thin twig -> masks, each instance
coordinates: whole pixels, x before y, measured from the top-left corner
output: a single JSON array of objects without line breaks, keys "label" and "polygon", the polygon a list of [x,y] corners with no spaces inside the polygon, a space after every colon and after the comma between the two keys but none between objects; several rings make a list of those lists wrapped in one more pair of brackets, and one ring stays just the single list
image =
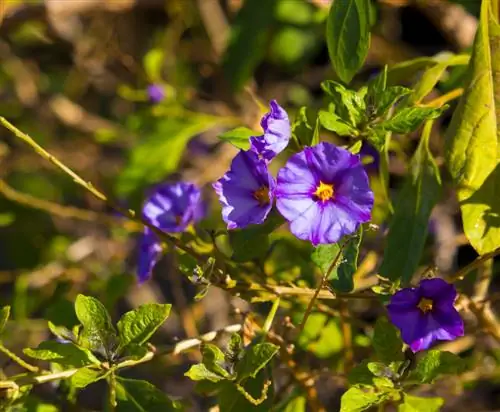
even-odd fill
[{"label": "thin twig", "polygon": [[477,259],[458,271],[454,275],[450,276],[449,281],[451,282],[455,282],[464,278],[467,274],[476,269],[483,264],[483,262],[500,254],[500,248],[498,248],[490,252],[478,257]]},{"label": "thin twig", "polygon": [[0,342],[0,352],[4,353],[5,355],[18,364],[18,365],[27,370],[35,373],[39,371],[39,368],[35,366],[30,364],[22,359],[14,353],[12,352],[8,349]]}]

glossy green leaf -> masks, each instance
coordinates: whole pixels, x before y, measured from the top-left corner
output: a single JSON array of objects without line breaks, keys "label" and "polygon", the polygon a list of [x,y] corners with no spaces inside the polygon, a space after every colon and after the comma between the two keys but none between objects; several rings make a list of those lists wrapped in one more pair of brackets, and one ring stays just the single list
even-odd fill
[{"label": "glossy green leaf", "polygon": [[238,363],[236,367],[238,383],[249,377],[255,378],[259,371],[263,369],[277,353],[279,349],[279,347],[273,344],[265,342],[266,343],[260,343],[252,346],[244,352],[243,357]]},{"label": "glossy green leaf", "polygon": [[0,333],[2,332],[5,327],[10,316],[10,306],[5,306],[0,309]]},{"label": "glossy green leaf", "polygon": [[105,307],[95,298],[79,294],[75,303],[75,309],[76,315],[83,327],[79,337],[81,345],[93,351],[99,352],[108,359],[112,358],[112,353],[116,347],[117,343],[117,338],[115,329],[111,323],[111,319]]},{"label": "glossy green leaf", "polygon": [[356,136],[359,134],[356,128],[353,127],[349,124],[344,121],[337,115],[333,113],[325,111],[319,111],[319,120],[321,125],[326,129],[334,132],[340,136]]},{"label": "glossy green leaf", "polygon": [[378,393],[372,392],[368,390],[364,390],[357,387],[351,387],[342,395],[341,402],[340,412],[359,412],[364,411],[375,405],[379,404],[384,398]]},{"label": "glossy green leaf", "polygon": [[211,371],[207,369],[207,367],[203,364],[197,364],[191,366],[189,370],[184,375],[188,377],[194,381],[200,381],[207,380],[216,383],[220,381],[225,379],[225,377]]},{"label": "glossy green leaf", "polygon": [[179,407],[176,402],[172,401],[166,394],[147,381],[141,380],[118,378],[116,389],[116,396],[118,403],[116,409],[117,412],[150,412],[157,411],[161,412],[178,411]]},{"label": "glossy green leaf", "polygon": [[176,170],[188,142],[198,134],[216,125],[217,120],[210,117],[196,116],[192,118],[181,119],[173,118],[166,118],[157,122],[154,130],[147,134],[143,138],[131,152],[125,168],[119,176],[116,185],[116,191],[121,196],[127,196],[147,186],[158,182]]},{"label": "glossy green leaf", "polygon": [[444,400],[442,398],[432,397],[419,397],[407,394],[404,394],[404,402],[398,406],[398,412],[439,412],[444,404]]},{"label": "glossy green leaf", "polygon": [[405,134],[415,130],[426,120],[431,120],[437,118],[442,113],[442,109],[438,109],[426,107],[407,107],[396,112],[395,115],[388,120],[382,123],[382,127],[385,129],[396,133]]},{"label": "glossy green leaf", "polygon": [[226,141],[231,144],[240,149],[244,150],[248,150],[250,147],[250,140],[249,140],[251,136],[257,136],[260,134],[245,127],[240,127],[227,131],[218,136],[221,140]]},{"label": "glossy green leaf", "polygon": [[100,364],[100,361],[89,351],[78,347],[72,343],[63,343],[55,341],[45,341],[40,343],[36,349],[26,348],[23,351],[26,355],[35,359],[53,362],[61,365],[75,367],[81,367],[93,364]]},{"label": "glossy green leaf", "polygon": [[500,195],[500,169],[498,160],[500,155],[500,76],[500,25],[490,9],[490,1],[483,1],[480,21],[467,74],[467,78],[464,93],[455,111],[446,135],[446,157],[448,168],[455,184],[461,209],[464,231],[471,244],[479,254],[491,252],[500,246],[500,204],[498,200]]},{"label": "glossy green leaf", "polygon": [[415,379],[423,383],[430,383],[432,382],[441,375],[451,374],[456,375],[465,371],[466,367],[465,361],[458,356],[450,352],[435,350],[430,350],[424,354],[422,358],[419,359],[414,369],[410,374],[410,379]]},{"label": "glossy green leaf", "polygon": [[328,80],[321,83],[321,87],[329,96],[335,108],[335,112],[343,121],[352,125],[353,127],[359,124],[365,117],[366,105],[364,96],[357,93],[356,91],[348,89],[338,82]]},{"label": "glossy green leaf", "polygon": [[155,332],[166,320],[170,314],[171,304],[152,304],[145,304],[134,310],[125,313],[119,321],[117,325],[121,346],[125,347],[130,344],[142,345],[148,341]]},{"label": "glossy green leaf", "polygon": [[240,9],[231,28],[229,43],[223,58],[222,66],[224,77],[228,82],[233,92],[239,92],[251,77],[255,69],[265,55],[266,46],[270,33],[274,18],[274,14],[277,2],[276,0],[268,0],[264,2],[246,1]]},{"label": "glossy green leaf", "polygon": [[201,347],[202,358],[202,362],[208,371],[225,378],[231,378],[230,373],[222,366],[225,362],[225,357],[223,352],[216,346],[208,343],[204,343]]},{"label": "glossy green leaf", "polygon": [[393,361],[399,361],[403,360],[403,344],[398,329],[384,317],[380,317],[377,321],[375,326],[373,340],[373,346],[377,355],[378,359],[382,362],[387,364]]},{"label": "glossy green leaf", "polygon": [[408,95],[412,92],[411,89],[406,88],[401,86],[389,86],[375,101],[375,117],[382,116],[386,114],[391,107],[395,104],[402,98]]},{"label": "glossy green leaf", "polygon": [[441,180],[438,168],[428,148],[428,142],[432,126],[432,122],[427,122],[424,128],[419,146],[416,151],[410,165],[409,175],[404,186],[400,192],[394,214],[390,222],[387,244],[384,250],[383,262],[380,268],[380,274],[385,277],[394,281],[401,280],[404,285],[408,284],[419,264],[427,234],[428,222],[432,209],[439,198],[441,186]]},{"label": "glossy green leaf", "polygon": [[370,24],[369,20],[370,10],[370,4],[369,0],[344,0],[342,1],[333,1],[327,21],[327,29],[326,33],[328,50],[331,62],[335,71],[341,80],[346,83],[350,82],[356,73],[362,66],[367,55],[370,44]]},{"label": "glossy green leaf", "polygon": [[70,382],[73,387],[77,389],[82,389],[93,383],[106,378],[110,373],[112,371],[105,372],[94,369],[87,367],[83,367],[85,368],[81,368],[71,377]]}]

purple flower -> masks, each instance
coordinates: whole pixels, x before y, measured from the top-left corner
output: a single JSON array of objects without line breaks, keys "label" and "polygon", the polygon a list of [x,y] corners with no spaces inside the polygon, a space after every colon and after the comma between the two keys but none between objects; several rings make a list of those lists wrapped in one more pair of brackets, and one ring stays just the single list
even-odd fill
[{"label": "purple flower", "polygon": [[[200,189],[192,183],[182,182],[176,183],[168,183],[157,186],[144,204],[142,212],[146,221],[163,231],[169,233],[182,232],[192,223],[199,221],[205,216],[205,206],[202,200]],[[149,228],[145,228],[143,235],[140,241],[140,250],[138,266],[138,275],[140,283],[147,280],[151,275],[153,269],[160,258],[162,250],[160,240],[156,234]]]},{"label": "purple flower", "polygon": [[436,340],[452,340],[464,335],[464,326],[463,321],[454,306],[454,302],[457,294],[454,286],[439,278],[422,280],[417,288],[406,288],[399,291],[393,296],[387,308],[391,322],[400,329],[403,341],[408,344],[414,352],[427,349]]},{"label": "purple flower", "polygon": [[160,103],[165,97],[165,90],[163,86],[159,84],[152,84],[147,87],[147,94],[149,98],[149,100],[153,103]]},{"label": "purple flower", "polygon": [[288,116],[285,110],[273,99],[270,103],[270,111],[263,116],[261,120],[261,126],[264,130],[264,134],[260,136],[254,136],[250,138],[251,150],[267,161],[271,160],[286,148],[289,142],[291,135],[291,128]]},{"label": "purple flower", "polygon": [[346,150],[329,143],[323,142],[313,147],[307,147],[301,152],[292,156],[278,174],[276,191],[277,207],[279,211],[290,223],[290,231],[300,239],[311,241],[313,245],[335,243],[343,236],[353,233],[361,223],[370,221],[374,197],[369,185],[368,177],[358,157]]},{"label": "purple flower", "polygon": [[223,219],[227,224],[228,229],[242,228],[252,224],[260,224],[265,220],[271,209],[274,198],[275,181],[268,171],[266,163],[263,159],[259,159],[258,155],[251,151],[240,151],[232,161],[230,169],[223,177],[213,184],[215,190],[222,206],[222,215]]}]

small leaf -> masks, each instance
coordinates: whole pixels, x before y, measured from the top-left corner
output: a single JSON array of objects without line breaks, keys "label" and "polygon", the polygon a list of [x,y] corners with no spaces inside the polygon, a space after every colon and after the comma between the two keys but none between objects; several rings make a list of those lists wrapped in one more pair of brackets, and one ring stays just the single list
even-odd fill
[{"label": "small leaf", "polygon": [[364,96],[361,95],[352,90],[346,88],[341,84],[337,82],[328,80],[321,83],[322,89],[330,96],[335,108],[335,112],[343,121],[352,125],[353,127],[359,124],[365,117],[366,106]]},{"label": "small leaf", "polygon": [[340,412],[360,412],[369,409],[369,408],[378,404],[384,399],[381,394],[363,390],[357,387],[352,387],[342,395],[341,402]]},{"label": "small leaf", "polygon": [[403,360],[403,351],[402,353],[403,343],[400,337],[398,329],[393,325],[384,317],[380,317],[377,321],[375,326],[373,340],[373,345],[378,358],[382,363],[390,363],[388,362]]},{"label": "small leaf", "polygon": [[299,144],[303,146],[311,146],[315,136],[315,127],[311,126],[314,122],[314,119],[309,109],[305,107],[301,107],[297,113],[291,128],[292,135]]},{"label": "small leaf", "polygon": [[370,29],[369,25],[370,3],[368,0],[345,0],[341,1],[336,1],[332,4],[327,21],[327,43],[329,54],[334,70],[342,81],[346,83],[350,82],[356,73],[362,66],[367,55],[370,43]]},{"label": "small leaf", "polygon": [[420,143],[411,162],[409,175],[399,195],[394,214],[390,222],[387,244],[384,250],[383,262],[379,270],[381,275],[393,281],[401,280],[404,285],[408,284],[419,264],[427,235],[428,222],[432,209],[439,198],[441,187],[441,180],[438,168],[429,150],[428,145],[432,123],[428,122],[424,128]]},{"label": "small leaf", "polygon": [[348,380],[350,385],[360,385],[373,386],[373,379],[374,375],[373,374],[368,367],[369,362],[367,360],[363,360],[361,363],[355,366],[349,371],[348,376]]},{"label": "small leaf", "polygon": [[400,86],[390,86],[384,91],[376,101],[375,106],[375,115],[376,117],[385,115],[390,108],[395,104],[403,97],[409,95],[413,90]]},{"label": "small leaf", "polygon": [[0,309],[0,333],[4,331],[3,330],[5,327],[10,316],[10,306],[5,306]]},{"label": "small leaf", "polygon": [[163,392],[147,381],[131,379],[117,378],[116,396],[118,403],[116,410],[119,412],[150,412],[157,411],[166,412],[179,410],[177,403],[173,401]]},{"label": "small leaf", "polygon": [[423,412],[421,411],[430,412],[439,412],[445,401],[441,398],[433,397],[420,397],[404,394],[404,403],[398,406],[398,412]]},{"label": "small leaf", "polygon": [[169,315],[171,307],[169,304],[151,304],[143,305],[136,309],[125,313],[117,324],[120,340],[120,344],[123,348],[130,344],[142,345],[147,342],[159,327],[165,322]]},{"label": "small leaf", "polygon": [[89,351],[78,347],[72,343],[62,343],[55,341],[43,341],[36,349],[26,348],[23,351],[26,355],[39,360],[44,360],[56,363],[61,365],[75,367],[81,367],[93,364],[100,364],[100,361]]},{"label": "small leaf", "polygon": [[82,389],[89,385],[98,381],[106,378],[111,372],[111,371],[104,372],[86,367],[85,368],[81,368],[71,377],[70,381],[72,386],[77,389]]},{"label": "small leaf", "polygon": [[321,125],[326,129],[334,132],[340,136],[356,136],[360,133],[353,127],[344,121],[338,116],[336,114],[325,111],[319,111],[319,120]]},{"label": "small leaf", "polygon": [[207,367],[203,364],[197,364],[191,366],[189,370],[184,375],[188,377],[194,381],[200,381],[207,380],[216,383],[226,378],[222,376],[207,369]]},{"label": "small leaf", "polygon": [[243,358],[238,363],[236,368],[238,383],[249,377],[255,378],[260,370],[262,370],[277,353],[279,349],[279,347],[273,344],[265,342],[257,344],[244,352]]},{"label": "small leaf", "polygon": [[89,349],[100,353],[108,359],[112,357],[113,352],[116,347],[117,339],[115,330],[111,322],[111,319],[106,309],[97,299],[79,294],[75,303],[75,310],[77,318],[83,326],[83,330],[80,335],[80,343]]},{"label": "small leaf", "polygon": [[236,147],[243,150],[248,150],[250,147],[250,140],[249,140],[251,136],[257,136],[260,134],[245,127],[240,127],[227,131],[218,136],[221,140],[227,141]]},{"label": "small leaf", "polygon": [[70,341],[75,342],[76,342],[77,338],[73,332],[67,328],[63,326],[54,325],[51,321],[48,321],[48,325],[49,329],[52,333],[52,334],[61,339]]},{"label": "small leaf", "polygon": [[500,168],[499,164],[500,130],[500,56],[500,25],[491,7],[494,2],[484,1],[481,4],[481,16],[467,73],[463,95],[454,113],[446,134],[446,154],[447,165],[455,185],[461,209],[464,231],[471,244],[480,255],[490,252],[500,247],[500,226],[499,222],[500,210]]},{"label": "small leaf", "polygon": [[450,352],[434,350],[431,350],[426,352],[422,358],[418,360],[414,370],[411,372],[410,377],[417,379],[422,383],[432,383],[439,375],[446,374],[456,375],[462,373],[466,368],[466,362],[458,356]]},{"label": "small leaf", "polygon": [[225,361],[225,357],[223,352],[216,346],[208,343],[204,343],[201,347],[202,357],[202,362],[206,369],[215,374],[221,376],[225,378],[231,378],[230,373],[222,366]]},{"label": "small leaf", "polygon": [[385,129],[396,133],[405,134],[415,130],[426,120],[436,119],[442,112],[443,108],[438,109],[426,107],[408,107],[402,109],[395,113],[395,115],[381,124]]}]

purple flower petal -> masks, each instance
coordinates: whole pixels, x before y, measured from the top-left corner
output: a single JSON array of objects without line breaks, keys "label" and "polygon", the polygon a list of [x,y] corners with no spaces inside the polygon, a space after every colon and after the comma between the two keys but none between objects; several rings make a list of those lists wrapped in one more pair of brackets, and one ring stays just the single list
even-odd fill
[{"label": "purple flower petal", "polygon": [[251,151],[241,151],[233,160],[229,171],[213,185],[223,209],[222,214],[223,219],[227,224],[228,229],[242,228],[252,224],[259,224],[264,221],[272,208],[272,204],[274,199],[275,181],[269,173],[265,161],[258,158],[257,154]]},{"label": "purple flower petal", "polygon": [[149,99],[152,103],[160,103],[165,97],[165,90],[163,86],[158,84],[152,84],[147,87],[147,92]]},{"label": "purple flower petal", "polygon": [[284,167],[278,173],[276,193],[277,207],[280,212],[290,223],[290,230],[298,238],[311,241],[313,245],[335,243],[343,236],[353,233],[362,223],[370,220],[373,203],[373,193],[370,189],[368,178],[361,164],[358,156],[353,155],[349,152],[332,144],[323,142],[313,147],[307,147],[301,152],[292,156]]},{"label": "purple flower petal", "polygon": [[141,238],[139,248],[140,246],[138,266],[138,275],[139,283],[142,283],[150,278],[155,265],[160,259],[162,250],[161,245],[156,236],[149,228],[146,228]]},{"label": "purple flower petal", "polygon": [[286,148],[289,142],[291,135],[291,128],[288,116],[285,110],[279,106],[275,99],[270,102],[270,112],[263,116],[261,120],[261,125],[264,131],[264,135],[260,136],[254,136],[250,138],[251,150],[258,154],[267,161],[271,160]]}]

